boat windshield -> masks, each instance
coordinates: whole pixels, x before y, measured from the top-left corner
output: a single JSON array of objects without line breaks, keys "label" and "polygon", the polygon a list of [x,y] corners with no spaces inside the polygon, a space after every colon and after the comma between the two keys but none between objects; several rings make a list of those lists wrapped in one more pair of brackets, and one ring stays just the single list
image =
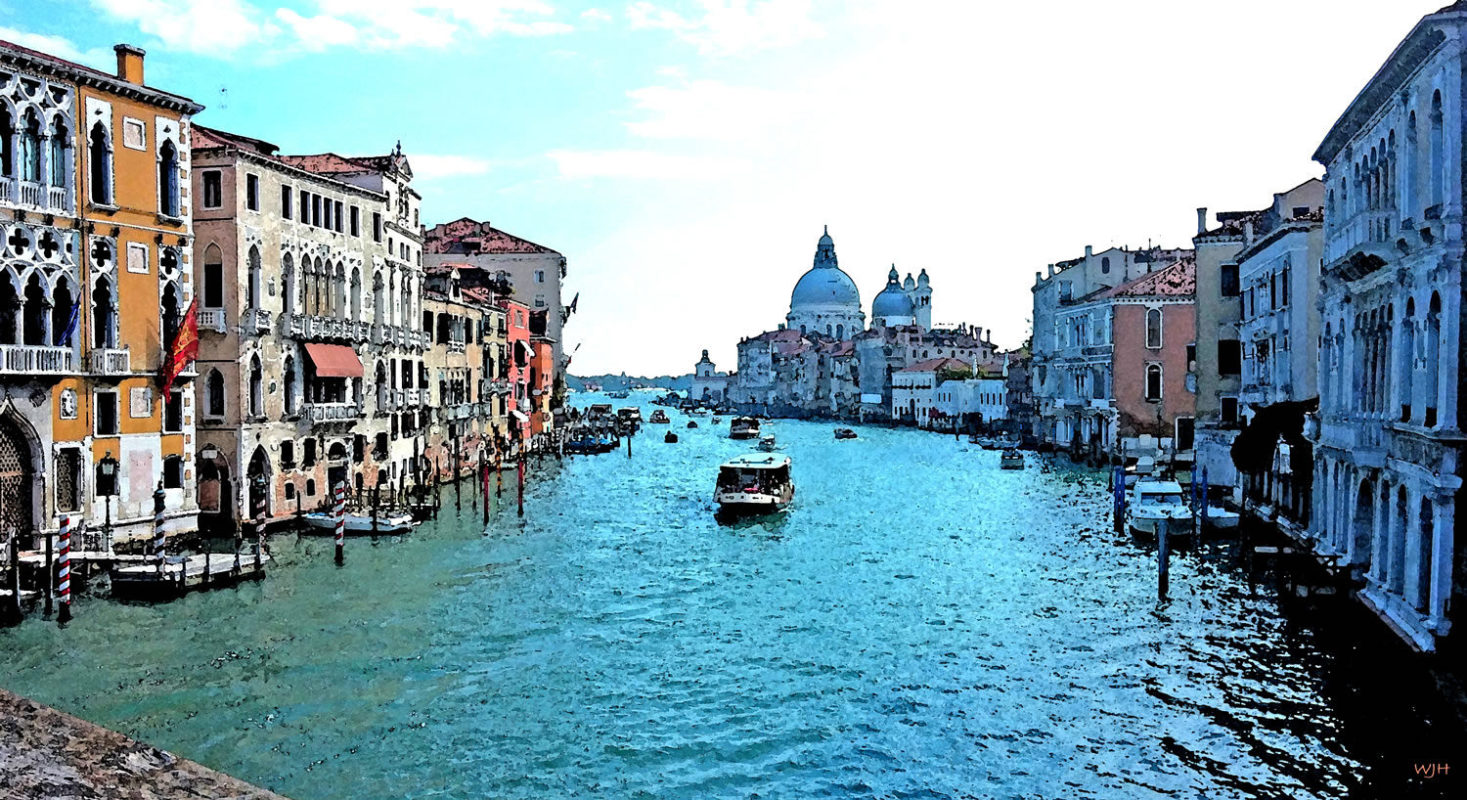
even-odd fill
[{"label": "boat windshield", "polygon": [[1161,505],[1183,505],[1183,498],[1181,495],[1172,493],[1142,493],[1139,498],[1139,502],[1143,502]]},{"label": "boat windshield", "polygon": [[717,491],[741,491],[750,493],[778,494],[789,482],[788,470],[784,468],[772,469],[742,469],[727,466],[720,469],[717,487]]}]

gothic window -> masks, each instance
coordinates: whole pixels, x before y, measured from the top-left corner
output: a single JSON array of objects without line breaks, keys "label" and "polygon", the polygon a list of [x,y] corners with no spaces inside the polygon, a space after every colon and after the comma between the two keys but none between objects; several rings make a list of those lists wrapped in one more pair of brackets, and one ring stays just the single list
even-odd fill
[{"label": "gothic window", "polygon": [[53,124],[50,134],[48,157],[49,184],[53,187],[64,187],[67,182],[66,178],[68,173],[66,155],[69,148],[69,133],[63,121],[58,118]]},{"label": "gothic window", "polygon": [[29,109],[22,118],[22,128],[20,134],[21,180],[40,183],[41,177],[41,125],[34,111]]},{"label": "gothic window", "polygon": [[160,200],[159,210],[162,215],[169,217],[179,217],[179,164],[177,148],[172,141],[165,141],[159,155],[158,168],[158,188]]},{"label": "gothic window", "polygon": [[95,278],[92,296],[92,310],[93,346],[97,348],[110,348],[115,346],[116,336],[116,306],[110,279],[105,275]]},{"label": "gothic window", "polygon": [[214,417],[222,417],[225,413],[225,382],[221,373],[216,369],[211,369],[206,381],[206,406],[208,415]]},{"label": "gothic window", "polygon": [[248,255],[248,272],[246,289],[247,293],[247,308],[262,308],[262,288],[261,284],[262,274],[261,256],[257,246],[251,246]]},{"label": "gothic window", "polygon": [[1162,367],[1158,364],[1153,363],[1147,365],[1146,372],[1145,399],[1150,402],[1159,402],[1162,398]]},{"label": "gothic window", "polygon": [[165,351],[172,348],[181,325],[182,305],[178,287],[176,283],[170,281],[165,284],[160,305],[160,328],[163,336],[162,341]]},{"label": "gothic window", "polygon": [[258,356],[252,356],[249,369],[249,412],[251,417],[257,418],[263,416],[264,411],[263,388],[263,377],[261,363]]},{"label": "gothic window", "polygon": [[13,138],[16,132],[14,120],[10,113],[8,106],[0,103],[0,174],[6,177],[14,176],[14,165]]},{"label": "gothic window", "polygon": [[74,332],[71,325],[74,315],[79,313],[70,284],[65,277],[60,277],[52,294],[52,313],[51,328],[53,345],[70,347]]},{"label": "gothic window", "polygon": [[110,204],[112,200],[111,182],[112,168],[112,149],[105,125],[99,121],[91,129],[88,151],[89,183],[89,195],[92,203],[102,205]]},{"label": "gothic window", "polygon": [[23,312],[23,344],[43,346],[47,344],[47,325],[50,308],[50,301],[41,277],[33,273],[25,288]]},{"label": "gothic window", "polygon": [[284,379],[285,389],[284,400],[285,410],[287,414],[295,412],[297,407],[298,383],[294,357],[287,355],[284,362]]},{"label": "gothic window", "polygon": [[288,252],[282,255],[283,290],[282,295],[282,314],[290,315],[295,313],[296,278],[294,267],[293,257]]},{"label": "gothic window", "polygon": [[378,325],[384,324],[384,313],[385,309],[384,286],[382,277],[379,272],[374,275],[372,294],[373,310],[373,322]]},{"label": "gothic window", "polygon": [[222,252],[217,245],[210,243],[205,250],[203,260],[203,305],[207,308],[223,308],[223,291],[224,285]]},{"label": "gothic window", "polygon": [[335,312],[337,316],[346,317],[349,310],[347,293],[348,294],[347,280],[343,263],[339,262],[335,266],[333,295],[335,306]]},{"label": "gothic window", "polygon": [[1430,196],[1433,207],[1443,202],[1445,175],[1445,157],[1443,133],[1443,112],[1441,94],[1439,90],[1433,94],[1430,118],[1429,162],[1430,176]]},{"label": "gothic window", "polygon": [[1146,345],[1147,349],[1158,349],[1162,347],[1162,311],[1158,308],[1151,308],[1146,311],[1145,325]]}]

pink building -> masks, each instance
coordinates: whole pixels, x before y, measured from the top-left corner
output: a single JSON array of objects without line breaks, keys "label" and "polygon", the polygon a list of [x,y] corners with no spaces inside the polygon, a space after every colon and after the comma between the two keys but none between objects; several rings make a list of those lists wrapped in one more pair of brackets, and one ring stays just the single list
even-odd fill
[{"label": "pink building", "polygon": [[1109,290],[1101,295],[1112,307],[1113,348],[1112,353],[1112,403],[1116,413],[1116,431],[1122,451],[1127,449],[1128,439],[1144,435],[1162,438],[1174,437],[1178,454],[1192,450],[1192,426],[1195,413],[1195,394],[1188,382],[1189,364],[1195,357],[1195,261],[1185,259]]}]

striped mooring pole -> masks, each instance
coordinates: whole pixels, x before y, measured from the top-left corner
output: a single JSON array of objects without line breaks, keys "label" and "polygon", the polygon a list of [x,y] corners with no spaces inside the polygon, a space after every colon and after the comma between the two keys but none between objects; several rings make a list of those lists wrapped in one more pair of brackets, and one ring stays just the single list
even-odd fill
[{"label": "striped mooring pole", "polygon": [[157,569],[160,574],[164,571],[165,557],[165,535],[164,528],[165,518],[164,513],[166,494],[160,480],[153,495],[154,505],[154,533],[152,543],[152,555],[157,558]]},{"label": "striped mooring pole", "polygon": [[337,564],[342,564],[344,560],[345,522],[345,483],[338,483],[336,487],[334,511],[335,517],[335,558]]},{"label": "striped mooring pole", "polygon": [[521,453],[517,462],[517,504],[518,502],[517,516],[524,517],[524,496],[525,474],[525,455]]},{"label": "striped mooring pole", "polygon": [[71,540],[71,519],[69,515],[62,515],[59,533],[59,549],[57,565],[57,592],[59,600],[58,623],[65,623],[71,620],[70,562]]}]

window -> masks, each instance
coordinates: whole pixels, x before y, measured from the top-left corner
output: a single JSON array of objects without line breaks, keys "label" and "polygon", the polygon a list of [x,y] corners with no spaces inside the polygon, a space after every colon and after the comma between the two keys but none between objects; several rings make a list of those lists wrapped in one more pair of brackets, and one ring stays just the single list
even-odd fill
[{"label": "window", "polygon": [[322,227],[322,199],[319,195],[311,194],[311,205],[310,209],[311,215],[311,224],[318,227]]},{"label": "window", "polygon": [[323,228],[330,229],[333,227],[332,218],[333,204],[330,199],[324,199],[323,208],[323,219],[321,224]]},{"label": "window", "polygon": [[173,389],[170,393],[164,407],[164,421],[163,432],[168,433],[183,433],[183,394],[181,390]]},{"label": "window", "polygon": [[316,496],[316,483],[314,479],[308,479],[306,483],[306,492],[307,496]]},{"label": "window", "polygon": [[1162,311],[1158,308],[1151,308],[1146,311],[1145,325],[1146,347],[1150,349],[1158,349],[1162,347]]},{"label": "window", "polygon": [[259,179],[257,175],[249,174],[246,177],[246,206],[248,210],[255,211],[259,211]]},{"label": "window", "polygon": [[1146,366],[1145,399],[1149,402],[1160,402],[1162,398],[1162,367],[1158,364],[1153,363]]},{"label": "window", "polygon": [[353,237],[360,236],[360,209],[356,206],[350,206],[349,232]]},{"label": "window", "polygon": [[281,214],[282,218],[287,220],[292,219],[292,188],[288,185],[281,186]]},{"label": "window", "polygon": [[1186,359],[1188,371],[1195,371],[1196,353],[1196,343],[1189,343],[1186,347]]},{"label": "window", "polygon": [[206,380],[206,412],[209,417],[222,417],[225,413],[225,384],[223,376],[217,369],[212,369]]},{"label": "window", "polygon": [[1220,292],[1222,297],[1235,297],[1240,295],[1239,282],[1239,268],[1237,264],[1223,264],[1220,268]]},{"label": "window", "polygon": [[1238,397],[1220,397],[1220,410],[1221,422],[1225,424],[1236,424],[1238,421]]},{"label": "window", "polygon": [[299,221],[305,224],[310,224],[310,193],[303,189],[299,193],[299,202],[298,206],[299,210]]},{"label": "window", "polygon": [[1217,367],[1219,376],[1235,376],[1241,374],[1242,348],[1240,340],[1219,340],[1217,348]]},{"label": "window", "polygon": [[[164,217],[179,218],[179,164],[177,148],[172,141],[166,141],[161,148],[158,163],[159,211]],[[216,200],[216,209],[223,202]],[[205,195],[205,204],[207,207],[207,189]]]},{"label": "window", "polygon": [[[316,463],[316,440],[308,437],[303,443],[302,467],[313,467]],[[308,490],[308,494],[314,495],[314,488]]]},{"label": "window", "polygon": [[1280,305],[1287,307],[1290,303],[1290,285],[1291,269],[1287,262],[1281,271],[1280,282],[1281,286],[1280,290],[1281,300]]},{"label": "window", "polygon": [[284,486],[284,499],[288,501],[295,499],[296,495],[296,486],[292,483],[286,483]]},{"label": "window", "polygon": [[1101,272],[1104,274],[1109,274],[1111,269],[1110,260],[1108,256],[1106,257],[1102,257],[1101,262]]},{"label": "window", "polygon": [[61,512],[72,512],[80,510],[81,458],[81,450],[74,448],[66,448],[58,451],[55,458],[56,472],[56,509]]},{"label": "window", "polygon": [[372,232],[373,240],[380,243],[382,240],[382,218],[380,212],[373,212],[372,219]]},{"label": "window", "polygon": [[100,120],[92,128],[88,147],[89,175],[89,194],[92,204],[109,205],[112,200],[112,150],[106,127]]},{"label": "window", "polygon": [[175,455],[165,456],[163,467],[163,488],[168,489],[183,489],[183,460],[181,456]]},{"label": "window", "polygon": [[289,440],[281,441],[280,450],[280,463],[282,468],[293,468],[295,464],[295,453],[294,442]]},{"label": "window", "polygon": [[69,148],[69,134],[61,118],[57,117],[53,122],[49,138],[48,169],[48,178],[50,186],[59,188],[66,186],[66,179],[69,171],[67,167],[67,152]]},{"label": "window", "polygon": [[337,232],[343,232],[343,203],[335,200],[333,208],[334,230]]},{"label": "window", "polygon": [[110,390],[98,390],[94,394],[95,424],[95,434],[101,436],[119,435],[119,401],[117,392]]},{"label": "window", "polygon": [[264,413],[263,377],[261,364],[258,356],[252,358],[249,371],[249,413],[251,417],[261,417]]}]

